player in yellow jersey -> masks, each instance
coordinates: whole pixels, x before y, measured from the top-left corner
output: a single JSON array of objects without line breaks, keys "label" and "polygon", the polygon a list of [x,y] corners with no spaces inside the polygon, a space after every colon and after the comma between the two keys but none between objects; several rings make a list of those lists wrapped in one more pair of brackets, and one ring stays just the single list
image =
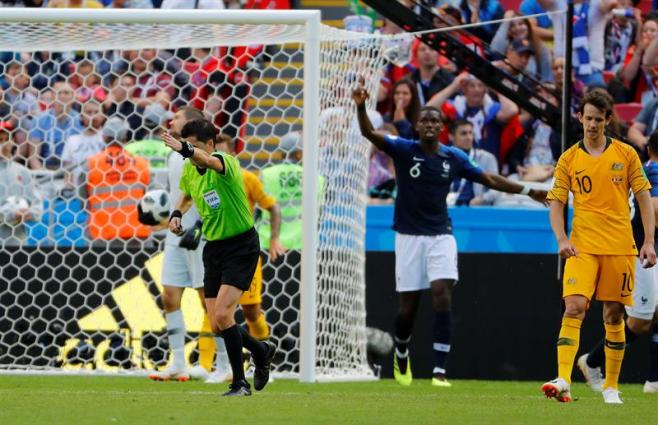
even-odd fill
[{"label": "player in yellow jersey", "polygon": [[[634,242],[629,216],[628,192],[632,188],[639,205],[645,236],[639,255],[644,267],[653,267],[656,262],[654,243],[655,219],[649,191],[651,187],[645,175],[637,153],[629,145],[605,136],[604,131],[611,118],[613,102],[608,92],[597,89],[588,93],[582,100],[579,116],[584,132],[584,139],[563,153],[556,166],[554,186],[546,198],[550,201],[550,223],[558,241],[559,253],[566,261],[563,279],[563,297],[566,306],[557,343],[558,363],[558,378],[543,384],[542,390],[546,396],[561,402],[571,401],[570,384],[574,360],[578,349],[581,325],[593,296],[603,303],[605,334],[606,379],[603,388],[604,403],[620,403],[618,380],[625,347],[624,328],[624,305],[632,305],[635,256],[638,252]],[[568,201],[569,192],[573,193],[574,215],[570,239],[565,234],[563,212]]]},{"label": "player in yellow jersey", "polygon": [[[256,205],[269,212],[272,218],[270,223],[272,236],[269,247],[269,261],[276,261],[279,256],[286,252],[279,241],[279,237],[281,225],[281,214],[280,209],[275,198],[265,192],[262,184],[255,174],[243,169],[243,177],[245,189],[251,212],[253,213]],[[262,258],[258,263],[254,277],[249,290],[244,292],[240,300],[241,307],[250,333],[256,339],[263,340],[269,337],[270,331],[261,309],[262,295]],[[235,142],[228,135],[219,134],[216,140],[215,148],[232,155],[236,155]]]}]

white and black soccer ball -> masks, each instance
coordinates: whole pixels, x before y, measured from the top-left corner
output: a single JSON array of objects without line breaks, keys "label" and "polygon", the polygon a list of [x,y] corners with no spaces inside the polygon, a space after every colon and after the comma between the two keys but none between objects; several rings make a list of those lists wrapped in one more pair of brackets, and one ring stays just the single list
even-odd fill
[{"label": "white and black soccer ball", "polygon": [[139,208],[140,222],[145,224],[154,225],[161,222],[169,217],[170,211],[170,203],[169,194],[164,190],[153,190],[145,193],[145,194],[140,201]]}]

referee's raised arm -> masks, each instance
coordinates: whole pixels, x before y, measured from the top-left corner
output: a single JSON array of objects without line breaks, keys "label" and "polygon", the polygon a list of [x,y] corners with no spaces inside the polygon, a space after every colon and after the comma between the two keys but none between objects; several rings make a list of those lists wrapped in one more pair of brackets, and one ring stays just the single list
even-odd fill
[{"label": "referee's raised arm", "polygon": [[384,137],[385,135],[374,130],[373,126],[368,116],[365,103],[369,97],[369,94],[364,86],[364,81],[363,77],[359,77],[359,82],[357,87],[352,91],[352,96],[357,108],[357,115],[359,126],[362,136],[366,138],[378,148],[383,149],[386,143]]},{"label": "referee's raised arm", "polygon": [[180,140],[168,133],[162,135],[165,145],[178,153],[185,158],[189,158],[197,167],[211,169],[223,174],[225,169],[223,161],[218,157],[211,155],[214,151],[215,129],[211,122],[202,119],[189,122],[182,129],[181,134],[184,139]]}]

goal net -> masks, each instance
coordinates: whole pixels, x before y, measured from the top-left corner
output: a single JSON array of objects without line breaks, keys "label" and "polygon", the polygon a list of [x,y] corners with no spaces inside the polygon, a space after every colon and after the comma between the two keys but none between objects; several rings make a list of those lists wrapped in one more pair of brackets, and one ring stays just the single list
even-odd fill
[{"label": "goal net", "polygon": [[[170,360],[162,308],[162,251],[165,233],[134,226],[135,202],[120,228],[93,230],[98,224],[100,204],[91,201],[93,166],[88,159],[105,149],[103,136],[111,119],[116,117],[129,128],[126,148],[149,161],[147,189],[169,189],[167,162],[157,135],[178,108],[191,105],[204,111],[221,131],[237,141],[241,166],[254,173],[287,160],[279,141],[306,126],[317,127],[317,140],[304,140],[305,167],[313,167],[319,184],[305,196],[316,196],[319,219],[305,229],[317,229],[317,248],[310,263],[316,282],[301,282],[302,250],[290,248],[280,261],[270,262],[263,246],[263,308],[279,351],[273,365],[280,376],[300,376],[300,347],[311,347],[315,378],[351,379],[373,377],[366,359],[364,252],[366,185],[370,146],[358,133],[350,92],[357,76],[364,76],[371,94],[376,90],[381,62],[381,39],[319,26],[319,33],[307,32],[304,23],[286,23],[286,13],[257,14],[241,12],[245,23],[236,22],[235,11],[148,13],[140,22],[132,15],[103,11],[77,11],[68,22],[39,22],[5,9],[0,36],[0,202],[0,370],[96,372],[117,373],[165,368]],[[196,292],[185,291],[182,307],[186,328],[186,358],[190,366],[198,360],[198,342],[204,314]],[[305,95],[305,48],[309,34],[320,39],[319,99]],[[311,320],[304,324],[300,293],[304,286],[315,289]],[[316,116],[304,116],[308,101],[316,103]],[[301,340],[303,326],[313,326],[309,342]],[[299,190],[301,182],[289,182],[290,190]],[[257,222],[267,215],[256,211]]]}]

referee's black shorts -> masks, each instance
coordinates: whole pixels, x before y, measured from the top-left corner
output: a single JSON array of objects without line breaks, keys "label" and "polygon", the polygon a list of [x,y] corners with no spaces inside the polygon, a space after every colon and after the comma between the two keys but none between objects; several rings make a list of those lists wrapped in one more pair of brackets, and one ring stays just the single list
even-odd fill
[{"label": "referee's black shorts", "polygon": [[204,278],[204,293],[206,298],[216,298],[222,284],[233,286],[244,291],[249,290],[260,256],[260,244],[258,234],[254,227],[243,233],[224,240],[207,241],[203,250]]}]

